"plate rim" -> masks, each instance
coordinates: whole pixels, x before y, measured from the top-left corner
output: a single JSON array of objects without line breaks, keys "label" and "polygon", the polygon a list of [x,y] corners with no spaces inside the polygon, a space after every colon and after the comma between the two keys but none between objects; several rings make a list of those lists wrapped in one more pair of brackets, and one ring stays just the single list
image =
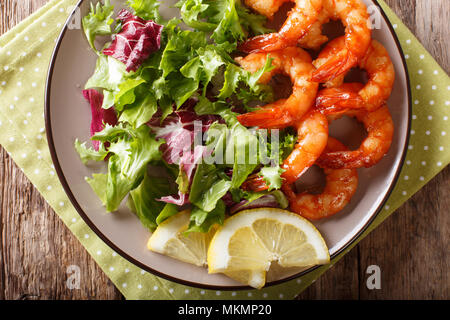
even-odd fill
[{"label": "plate rim", "polygon": [[[56,59],[58,55],[60,47],[70,23],[76,11],[85,0],[80,0],[73,6],[73,10],[67,19],[57,39],[50,61],[45,85],[44,112],[46,135],[52,161],[56,172],[65,192],[73,206],[84,221],[99,238],[114,251],[133,264],[152,274],[173,282],[180,284],[203,289],[228,291],[249,290],[254,288],[245,285],[229,286],[212,285],[189,281],[171,276],[148,266],[132,257],[121,249],[100,230],[89,218],[76,199],[66,179],[58,158],[54,142],[51,123],[50,101],[52,80]],[[392,25],[383,9],[377,0],[370,0],[373,4],[377,6],[381,14],[389,29],[401,58],[406,77],[408,113],[407,130],[405,142],[402,151],[400,162],[388,189],[379,205],[368,220],[353,237],[348,240],[345,244],[330,256],[330,261],[338,256],[353,245],[368,228],[373,222],[379,214],[392,193],[397,183],[406,158],[409,143],[411,134],[410,133],[412,118],[412,94],[410,77],[403,49]],[[284,283],[302,276],[322,267],[322,265],[317,265],[285,278],[266,283],[265,288]]]}]

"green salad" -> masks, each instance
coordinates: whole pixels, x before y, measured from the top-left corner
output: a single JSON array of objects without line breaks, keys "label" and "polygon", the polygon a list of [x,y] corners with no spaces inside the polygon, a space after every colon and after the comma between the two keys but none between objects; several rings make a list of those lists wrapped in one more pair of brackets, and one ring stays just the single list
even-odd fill
[{"label": "green salad", "polygon": [[[263,68],[253,74],[241,68],[234,58],[239,55],[238,44],[251,36],[269,32],[265,25],[266,17],[251,12],[237,0],[181,0],[175,5],[181,18],[166,19],[159,14],[160,1],[152,0],[127,0],[127,8],[115,12],[109,0],[97,2],[82,20],[87,42],[98,57],[95,69],[86,83],[82,93],[90,105],[92,114],[90,129],[91,141],[83,142],[75,140],[75,147],[82,161],[88,165],[90,161],[104,162],[107,167],[106,173],[97,173],[85,178],[109,212],[114,212],[125,202],[145,226],[152,231],[166,219],[185,208],[190,207],[190,224],[187,232],[208,232],[213,225],[222,224],[226,216],[249,207],[287,207],[288,203],[281,189],[282,171],[280,164],[292,151],[297,135],[291,129],[277,130],[265,130],[245,127],[235,118],[238,114],[252,111],[256,106],[273,101],[272,87],[259,83],[260,76],[272,68],[270,54]],[[263,191],[244,187],[253,179],[261,179],[267,186]]]}]

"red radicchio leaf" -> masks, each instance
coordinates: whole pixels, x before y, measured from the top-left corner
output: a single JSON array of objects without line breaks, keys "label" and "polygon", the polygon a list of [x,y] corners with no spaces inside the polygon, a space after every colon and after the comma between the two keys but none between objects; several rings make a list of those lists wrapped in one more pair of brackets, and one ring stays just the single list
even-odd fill
[{"label": "red radicchio leaf", "polygon": [[[170,115],[161,123],[158,114],[153,117],[148,124],[152,130],[156,133],[156,138],[163,139],[167,142],[161,146],[163,153],[163,159],[169,164],[180,164],[180,160],[186,152],[189,152],[192,148],[195,134],[199,133],[201,127],[202,133],[206,132],[212,124],[217,121],[221,121],[221,117],[210,115],[198,116],[191,105],[191,101],[189,99],[186,104],[186,108],[179,109]],[[194,132],[195,128],[198,132]]]},{"label": "red radicchio leaf", "polygon": [[161,33],[163,26],[159,25],[152,21],[147,21],[132,14],[128,11],[124,9],[119,12],[117,19],[122,22],[122,29],[115,37],[109,47],[103,50],[104,54],[114,57],[125,64],[127,72],[136,71],[139,67],[150,55],[152,53],[160,49],[161,41]]},{"label": "red radicchio leaf", "polygon": [[266,207],[279,208],[279,203],[276,198],[275,196],[269,194],[264,196],[263,196],[249,203],[248,200],[243,200],[240,202],[234,205],[230,208],[230,214],[233,214],[239,211],[250,209]]},{"label": "red radicchio leaf", "polygon": [[[192,151],[195,133],[206,132],[213,123],[220,120],[220,117],[212,115],[198,116],[193,109],[196,101],[190,98],[184,105],[185,106],[169,115],[161,124],[160,119],[160,114],[155,115],[148,124],[156,134],[156,139],[163,139],[167,142],[160,147],[163,152],[163,159],[169,164],[178,164],[181,170],[185,171],[186,175],[191,183],[196,168],[206,151],[206,147],[201,145],[196,145]],[[189,203],[188,195],[179,191],[177,199],[176,196],[162,197],[160,201],[176,204],[180,206]]]},{"label": "red radicchio leaf", "polygon": [[[206,146],[199,146],[201,145],[195,147],[194,152],[188,151],[184,152],[184,153],[180,160],[180,170],[184,170],[189,181],[190,184],[192,181],[194,170],[202,158],[206,150]],[[169,196],[163,197],[158,200],[163,202],[175,204],[179,206],[185,205],[185,204],[189,203],[188,194],[180,191],[178,193],[178,199],[174,196]]]},{"label": "red radicchio leaf", "polygon": [[[117,123],[117,117],[115,112],[113,108],[105,109],[102,108],[103,100],[103,95],[94,89],[89,89],[87,90],[83,90],[83,95],[90,104],[91,108],[92,117],[90,129],[90,135],[93,136],[94,134],[103,130],[105,126],[105,123],[115,126]],[[99,151],[100,141],[92,141],[93,146],[96,151]]]}]

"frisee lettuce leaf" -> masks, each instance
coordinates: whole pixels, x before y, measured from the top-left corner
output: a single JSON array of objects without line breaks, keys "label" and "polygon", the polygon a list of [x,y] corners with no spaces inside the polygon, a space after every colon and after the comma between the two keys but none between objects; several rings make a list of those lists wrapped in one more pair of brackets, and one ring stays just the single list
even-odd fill
[{"label": "frisee lettuce leaf", "polygon": [[99,150],[97,151],[94,149],[86,146],[86,142],[82,143],[77,139],[76,138],[74,145],[77,152],[80,157],[81,161],[85,164],[89,161],[103,161],[106,157],[108,153],[105,149],[103,145],[104,144],[100,144]]},{"label": "frisee lettuce leaf", "polygon": [[92,139],[102,141],[108,141],[110,144],[108,150],[111,154],[108,163],[108,178],[106,192],[106,209],[111,212],[117,210],[121,202],[129,192],[138,186],[144,177],[147,166],[151,161],[156,161],[161,159],[161,154],[159,147],[165,141],[161,140],[157,141],[151,133],[147,126],[142,126],[136,129],[129,126],[118,125],[114,127],[106,126],[104,130],[93,136]]},{"label": "frisee lettuce leaf", "polygon": [[273,59],[269,56],[264,66],[254,73],[251,73],[236,65],[232,64],[228,64],[224,74],[224,83],[218,96],[219,99],[225,99],[231,97],[235,92],[244,105],[251,101],[259,101],[268,102],[273,98],[273,94],[269,86],[257,83],[264,73],[271,71],[275,67],[271,64]]},{"label": "frisee lettuce leaf", "polygon": [[135,15],[146,20],[153,20],[156,22],[161,23],[162,19],[159,12],[160,2],[157,0],[127,0],[127,5],[133,9]]},{"label": "frisee lettuce leaf", "polygon": [[110,0],[105,0],[103,5],[100,0],[95,7],[92,2],[89,14],[82,18],[82,22],[83,28],[86,36],[90,45],[94,50],[95,52],[99,53],[95,46],[95,40],[96,36],[112,35],[111,26],[114,21],[112,18],[114,7],[110,4]]},{"label": "frisee lettuce leaf", "polygon": [[269,167],[265,167],[261,168],[259,175],[263,178],[269,188],[268,191],[281,188],[282,182],[281,174],[285,171],[278,165],[278,166]]},{"label": "frisee lettuce leaf", "polygon": [[245,39],[250,32],[255,35],[273,31],[263,26],[267,20],[264,16],[250,13],[250,11],[242,5],[240,0],[181,0],[176,5],[180,10],[181,16],[184,22],[189,26],[198,30],[206,32],[213,32],[211,37],[216,43],[220,44],[228,41],[233,43]]}]

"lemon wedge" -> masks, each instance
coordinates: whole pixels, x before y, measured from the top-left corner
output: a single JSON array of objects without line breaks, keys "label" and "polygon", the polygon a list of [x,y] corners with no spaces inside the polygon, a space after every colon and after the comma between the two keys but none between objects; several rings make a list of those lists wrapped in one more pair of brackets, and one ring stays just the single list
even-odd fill
[{"label": "lemon wedge", "polygon": [[245,210],[226,220],[223,226],[218,229],[211,242],[208,250],[207,261],[210,273],[225,273],[237,280],[243,281],[255,287],[261,287],[261,282],[265,280],[265,274],[269,269],[272,261],[276,261],[282,267],[307,267],[315,265],[328,263],[330,259],[328,249],[324,240],[318,230],[308,221],[300,216],[285,210],[269,208],[258,208],[260,209]]},{"label": "lemon wedge", "polygon": [[150,238],[147,245],[148,249],[188,263],[203,267],[207,266],[207,250],[211,240],[217,228],[213,227],[208,233],[191,232],[187,236],[182,233],[187,230],[190,220],[190,210],[186,210],[180,212],[161,223],[157,228]]},{"label": "lemon wedge", "polygon": [[242,284],[250,286],[257,289],[260,289],[265,285],[266,281],[266,272],[264,271],[238,270],[240,271],[234,271],[224,272],[224,274],[232,279],[233,279]]}]

